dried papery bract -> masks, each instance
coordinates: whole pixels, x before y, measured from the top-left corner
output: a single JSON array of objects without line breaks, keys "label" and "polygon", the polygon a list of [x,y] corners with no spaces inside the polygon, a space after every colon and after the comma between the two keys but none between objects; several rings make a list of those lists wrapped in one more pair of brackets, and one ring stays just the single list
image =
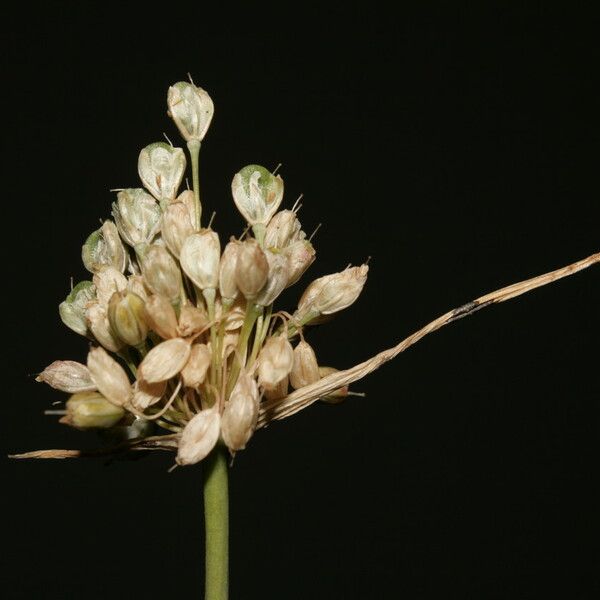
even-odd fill
[{"label": "dried papery bract", "polygon": [[295,390],[311,384],[319,380],[320,378],[319,368],[314,350],[305,340],[301,340],[294,349],[293,367],[290,373],[290,384]]},{"label": "dried papery bract", "polygon": [[131,386],[127,375],[122,367],[101,347],[90,348],[88,356],[87,364],[92,380],[96,385],[100,393],[108,400],[117,406],[122,407],[128,403],[131,395]]},{"label": "dried papery bract", "polygon": [[179,338],[174,338],[160,343],[151,350],[145,357],[140,364],[138,370],[138,377],[143,379],[150,383],[168,380],[183,369],[189,358],[191,349],[189,341]]},{"label": "dried papery bract", "polygon": [[89,236],[82,247],[82,258],[84,265],[88,271],[95,273],[104,266],[111,266],[123,273],[127,264],[127,254],[119,236],[116,225],[111,221],[105,221],[101,227]]},{"label": "dried papery bract", "polygon": [[176,462],[180,465],[190,465],[195,464],[204,459],[210,452],[217,442],[220,432],[220,425],[221,417],[216,405],[208,409],[203,410],[194,416],[187,424],[183,430],[179,441]]},{"label": "dried papery bract", "polygon": [[180,260],[182,269],[198,288],[202,290],[209,289],[216,289],[219,283],[220,242],[217,233],[209,229],[205,229],[197,233],[190,235],[185,241],[181,250]]},{"label": "dried papery bract", "polygon": [[145,147],[140,153],[138,161],[138,173],[146,189],[158,200],[164,203],[176,198],[178,190],[182,180],[186,165],[185,155],[182,149],[173,147],[163,142],[157,142]]},{"label": "dried papery bract", "polygon": [[127,244],[133,248],[140,244],[150,243],[159,230],[161,213],[160,208],[155,199],[142,188],[120,190],[117,195],[117,201],[112,204],[112,214],[121,237]]},{"label": "dried papery bract", "polygon": [[79,429],[107,429],[113,427],[122,419],[125,414],[125,410],[109,401],[101,394],[97,392],[81,392],[72,395],[66,403],[66,415],[61,419],[61,423],[66,424]]},{"label": "dried papery bract", "polygon": [[238,253],[235,269],[235,283],[246,299],[252,299],[256,297],[267,281],[269,273],[269,264],[265,254],[255,239],[251,238],[241,243]]},{"label": "dried papery bract", "polygon": [[266,389],[270,389],[276,387],[283,379],[287,377],[292,369],[294,358],[293,348],[285,335],[277,335],[272,337],[268,338],[258,356],[258,381],[261,386]]},{"label": "dried papery bract", "polygon": [[95,300],[96,296],[96,289],[94,284],[90,281],[82,281],[75,286],[65,300],[59,306],[59,311],[60,317],[65,325],[80,335],[89,336],[91,335],[86,317],[86,310],[89,303]]},{"label": "dried papery bract", "polygon": [[164,339],[176,338],[178,334],[178,328],[177,317],[172,305],[164,296],[154,294],[149,297],[145,304],[146,320],[151,329]]},{"label": "dried papery bract", "polygon": [[179,298],[182,288],[181,270],[169,252],[163,246],[153,245],[146,250],[142,260],[142,271],[145,283],[150,290],[156,294],[166,297],[170,302],[174,302]]},{"label": "dried papery bract", "polygon": [[89,369],[84,365],[75,361],[66,360],[68,361],[55,361],[47,367],[36,377],[36,381],[40,382],[44,382],[54,388],[65,392],[72,393],[92,391],[96,391],[96,384],[92,381]]},{"label": "dried papery bract", "polygon": [[148,333],[148,326],[145,319],[145,303],[138,295],[131,292],[115,292],[109,301],[108,310],[108,316],[111,327],[114,332],[122,341],[131,346],[137,347],[145,340]]},{"label": "dried papery bract", "polygon": [[240,375],[223,412],[221,424],[221,432],[223,440],[229,449],[233,452],[244,449],[256,426],[259,408],[259,392],[256,382],[253,377],[244,372]]},{"label": "dried papery bract", "polygon": [[203,140],[210,125],[214,112],[214,103],[207,92],[191,83],[185,82],[178,82],[169,88],[167,102],[169,109],[169,114],[177,126],[183,138],[187,141],[195,140],[199,142]]}]

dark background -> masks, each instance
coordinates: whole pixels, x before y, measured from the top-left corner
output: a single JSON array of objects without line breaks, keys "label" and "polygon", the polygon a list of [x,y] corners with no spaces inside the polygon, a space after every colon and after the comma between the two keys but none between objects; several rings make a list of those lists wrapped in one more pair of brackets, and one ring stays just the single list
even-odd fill
[{"label": "dark background", "polygon": [[[63,395],[33,381],[34,375],[56,358],[84,360],[87,343],[61,325],[56,307],[69,290],[69,278],[86,276],[79,257],[82,241],[109,213],[112,187],[135,187],[138,149],[167,133],[175,141],[180,138],[165,114],[166,89],[189,73],[215,100],[216,114],[201,156],[205,214],[217,210],[215,226],[224,238],[242,228],[229,194],[231,175],[246,163],[283,164],[287,208],[304,191],[301,218],[307,232],[323,221],[315,240],[319,256],[305,281],[372,256],[369,282],[358,303],[310,336],[322,363],[346,368],[391,345],[441,313],[486,292],[553,269],[600,250],[598,175],[598,22],[592,14],[520,3],[515,10],[436,5],[420,11],[400,7],[398,17],[367,6],[363,11],[294,9],[228,5],[220,15],[174,3],[128,15],[114,10],[55,3],[43,10],[28,4],[12,19],[4,17],[3,208],[3,334],[2,453],[49,447],[94,447],[95,435],[69,430],[41,413]],[[433,335],[353,387],[368,394],[335,407],[319,405],[257,434],[231,470],[231,599],[471,598],[476,599],[597,598],[600,591],[598,461],[600,383],[598,369],[600,270],[593,269],[454,324]],[[201,467],[168,472],[173,456],[157,454],[135,461],[3,462],[3,589],[7,598],[107,598],[200,596],[203,574]],[[305,283],[285,297],[290,309]]]}]

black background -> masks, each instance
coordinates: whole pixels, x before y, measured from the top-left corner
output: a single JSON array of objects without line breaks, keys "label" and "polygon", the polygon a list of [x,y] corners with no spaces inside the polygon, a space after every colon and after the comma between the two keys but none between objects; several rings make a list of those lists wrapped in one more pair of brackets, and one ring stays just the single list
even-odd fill
[{"label": "black background", "polygon": [[[418,11],[399,6],[396,17],[369,6],[364,11],[278,7],[228,5],[220,15],[174,3],[125,15],[122,10],[55,3],[43,10],[29,4],[5,22],[2,207],[3,336],[2,453],[52,447],[93,447],[95,435],[69,430],[41,413],[63,395],[34,382],[32,376],[56,358],[84,360],[87,343],[61,325],[56,307],[69,290],[69,278],[86,276],[78,255],[84,238],[109,214],[112,187],[136,187],[138,149],[166,134],[179,140],[164,111],[167,86],[190,73],[213,97],[217,110],[200,158],[205,212],[217,211],[215,226],[223,238],[242,227],[228,191],[232,174],[249,162],[282,167],[288,208],[303,191],[302,221],[307,231],[324,222],[314,241],[319,255],[306,280],[372,257],[369,281],[358,303],[310,336],[322,363],[346,368],[393,344],[439,314],[493,289],[554,269],[600,250],[598,175],[598,22],[593,15],[520,3],[513,10],[439,5]],[[231,469],[231,598],[472,598],[476,599],[597,598],[600,591],[598,492],[599,387],[598,360],[600,271],[593,269],[454,324],[433,335],[353,387],[368,394],[335,407],[320,405],[258,433]],[[157,454],[134,461],[3,462],[3,590],[8,598],[129,598],[200,597],[203,576],[201,466],[168,472],[173,456]],[[304,283],[283,298],[291,309]]]}]

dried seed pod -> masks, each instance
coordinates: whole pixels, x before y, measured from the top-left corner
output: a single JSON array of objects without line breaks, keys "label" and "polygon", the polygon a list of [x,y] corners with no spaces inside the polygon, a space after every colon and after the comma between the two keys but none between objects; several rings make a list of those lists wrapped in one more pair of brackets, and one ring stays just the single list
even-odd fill
[{"label": "dried seed pod", "polygon": [[101,394],[109,401],[117,406],[123,406],[127,404],[131,395],[131,386],[127,375],[121,365],[116,361],[101,347],[94,347],[88,352],[87,366],[91,375],[92,380],[96,385]]},{"label": "dried seed pod", "polygon": [[214,112],[214,103],[207,92],[191,83],[185,82],[178,82],[169,88],[167,97],[168,113],[177,126],[183,138],[187,141],[193,140],[202,141],[210,125]]},{"label": "dried seed pod", "polygon": [[235,277],[236,267],[240,244],[236,240],[232,239],[225,247],[220,260],[219,273],[219,289],[222,299],[230,303],[237,297],[239,291],[237,286]]},{"label": "dried seed pod", "polygon": [[315,353],[312,347],[306,341],[301,340],[294,349],[294,355],[293,366],[289,376],[291,386],[296,389],[312,384],[320,379],[319,367]]},{"label": "dried seed pod", "polygon": [[110,428],[120,421],[126,412],[120,407],[110,402],[101,394],[97,392],[82,392],[72,395],[66,403],[66,409],[67,413],[64,417],[60,419],[61,423],[69,425],[78,429],[91,429],[96,428],[103,429]]},{"label": "dried seed pod", "polygon": [[185,386],[195,388],[204,382],[208,368],[211,363],[211,351],[206,344],[194,344],[191,348],[190,356],[185,366],[181,372],[183,382]]},{"label": "dried seed pod", "polygon": [[187,205],[182,202],[173,202],[166,207],[162,216],[161,229],[162,238],[171,252],[177,257],[179,257],[184,242],[194,231],[191,215]]},{"label": "dried seed pod", "polygon": [[273,252],[268,249],[265,253],[269,266],[269,271],[266,283],[253,301],[260,306],[267,306],[273,303],[287,285],[289,276],[288,260],[286,255],[278,252]]},{"label": "dried seed pod", "polygon": [[291,243],[283,252],[287,255],[289,276],[286,288],[289,287],[297,282],[302,276],[315,259],[316,254],[314,248],[310,242],[306,240],[302,240]]},{"label": "dried seed pod", "polygon": [[161,211],[155,199],[142,188],[120,190],[117,195],[117,201],[112,204],[112,214],[121,237],[129,246],[134,247],[139,244],[150,243],[158,231],[160,226]]},{"label": "dried seed pod", "polygon": [[284,186],[283,181],[280,176],[275,176],[266,169],[258,165],[247,165],[234,176],[232,183],[232,192],[235,204],[242,215],[251,226],[260,225],[266,226],[277,210],[283,198]]},{"label": "dried seed pod", "polygon": [[180,259],[181,267],[188,277],[193,281],[196,286],[202,290],[209,289],[217,289],[219,282],[220,244],[218,234],[210,229],[203,229],[202,231],[193,234],[187,237],[181,249]]},{"label": "dried seed pod", "polygon": [[138,161],[138,173],[142,182],[148,191],[157,199],[164,202],[176,198],[178,189],[181,183],[186,166],[185,154],[181,148],[175,148],[164,142],[158,142],[145,147],[140,153]]},{"label": "dried seed pod", "polygon": [[145,310],[144,301],[137,295],[131,292],[115,292],[110,299],[108,306],[108,316],[111,327],[114,332],[122,341],[131,346],[137,346],[145,340],[148,333],[148,327],[145,318]]},{"label": "dried seed pod", "polygon": [[153,383],[167,380],[174,376],[181,371],[189,359],[190,351],[190,343],[180,338],[174,338],[162,342],[150,350],[138,367],[138,378],[146,380],[149,383]]},{"label": "dried seed pod", "polygon": [[258,382],[263,388],[268,389],[274,387],[290,374],[293,365],[294,357],[293,348],[285,335],[277,335],[267,339],[258,356]]},{"label": "dried seed pod", "polygon": [[307,235],[301,229],[301,225],[294,211],[290,210],[283,210],[276,213],[267,225],[265,235],[264,244],[266,248],[272,248],[283,249],[296,242],[304,239]]},{"label": "dried seed pod", "polygon": [[239,377],[225,406],[221,421],[221,432],[223,440],[230,450],[234,452],[245,448],[247,443],[255,429],[259,410],[259,393],[255,379],[243,371]]},{"label": "dried seed pod", "polygon": [[187,424],[183,430],[179,441],[178,450],[176,461],[178,465],[192,465],[204,459],[210,452],[217,442],[220,432],[220,424],[221,418],[216,405],[211,408],[203,410],[194,416]]},{"label": "dried seed pod", "polygon": [[164,296],[156,295],[150,295],[145,304],[146,320],[150,328],[164,339],[170,339],[178,336],[178,330],[176,313],[172,305]]},{"label": "dried seed pod", "polygon": [[105,348],[113,352],[117,352],[122,348],[123,344],[122,340],[112,331],[108,317],[107,311],[105,307],[101,305],[97,301],[88,305],[86,312],[86,319],[90,330],[96,340]]},{"label": "dried seed pod", "polygon": [[153,293],[164,296],[171,302],[177,300],[180,294],[182,287],[181,273],[177,264],[169,252],[162,246],[154,244],[145,251],[142,263],[142,271],[145,282],[147,286]]},{"label": "dried seed pod", "polygon": [[122,273],[127,266],[128,256],[115,225],[112,221],[106,220],[100,228],[92,233],[87,239],[82,247],[82,258],[85,268],[94,274],[104,266],[111,266]]},{"label": "dried seed pod", "polygon": [[206,328],[209,322],[207,315],[205,311],[190,304],[186,304],[181,307],[179,319],[178,330],[180,337],[187,337],[195,335]]},{"label": "dried seed pod", "polygon": [[65,300],[59,306],[59,312],[61,319],[65,325],[77,333],[81,335],[87,336],[91,335],[86,317],[86,311],[88,304],[96,299],[96,289],[94,284],[90,281],[82,281],[75,286]]},{"label": "dried seed pod", "polygon": [[36,381],[40,382],[44,382],[56,389],[73,394],[73,393],[94,391],[97,389],[96,384],[92,381],[89,369],[83,364],[73,361],[55,361],[47,367],[36,377]]},{"label": "dried seed pod", "polygon": [[[339,388],[320,398],[321,401],[331,404],[338,404],[342,402],[349,394],[349,387],[350,386],[346,385],[340,388]],[[338,372],[338,369],[331,367],[325,366],[323,367],[319,367],[319,373],[321,378],[325,377],[331,374]]]},{"label": "dried seed pod", "polygon": [[133,387],[133,395],[131,401],[133,407],[142,412],[149,407],[159,402],[164,395],[165,394],[167,382],[165,381],[150,383],[142,379],[137,379]]},{"label": "dried seed pod", "polygon": [[269,264],[265,254],[255,239],[251,238],[241,243],[237,259],[235,271],[235,281],[238,288],[242,293],[246,299],[253,299],[260,291],[267,282],[269,271]]}]

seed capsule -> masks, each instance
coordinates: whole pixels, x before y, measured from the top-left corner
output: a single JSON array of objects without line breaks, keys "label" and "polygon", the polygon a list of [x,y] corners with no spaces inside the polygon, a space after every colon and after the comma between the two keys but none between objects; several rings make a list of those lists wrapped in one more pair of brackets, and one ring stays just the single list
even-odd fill
[{"label": "seed capsule", "polygon": [[98,428],[103,429],[110,428],[120,421],[125,414],[124,410],[110,402],[101,394],[97,392],[82,392],[72,395],[66,403],[66,409],[67,413],[60,421],[60,422],[79,429],[87,429]]},{"label": "seed capsule", "polygon": [[221,432],[223,440],[230,450],[234,452],[243,449],[252,435],[256,425],[259,409],[259,394],[256,381],[246,373],[242,372],[239,377],[226,405],[221,420]]},{"label": "seed capsule", "polygon": [[189,465],[197,463],[206,457],[214,447],[219,437],[220,431],[220,415],[215,404],[213,408],[203,410],[194,416],[186,425],[181,434],[176,461],[180,465]]},{"label": "seed capsule", "polygon": [[314,350],[306,341],[302,340],[297,345],[294,351],[293,367],[290,373],[290,383],[295,390],[318,381],[320,378],[319,368]]},{"label": "seed capsule", "polygon": [[110,299],[108,307],[108,316],[111,327],[117,336],[127,344],[131,346],[137,346],[145,340],[148,332],[148,328],[145,318],[145,312],[144,301],[137,295],[131,292],[115,292]]},{"label": "seed capsule", "polygon": [[149,192],[158,200],[166,202],[176,198],[178,189],[182,180],[186,165],[185,154],[181,148],[175,148],[164,142],[158,142],[145,147],[140,153],[138,161],[138,171],[141,181]]},{"label": "seed capsule", "polygon": [[261,386],[266,389],[273,388],[291,373],[294,360],[294,353],[291,345],[284,335],[279,335],[268,338],[258,356],[258,381]]},{"label": "seed capsule", "polygon": [[155,199],[142,188],[120,190],[117,195],[117,201],[112,204],[112,214],[119,233],[125,242],[132,247],[142,243],[150,243],[158,231],[160,224],[161,211]]},{"label": "seed capsule", "polygon": [[209,289],[217,289],[219,282],[220,244],[218,234],[210,229],[205,229],[187,237],[182,247],[180,257],[181,267],[188,277],[193,281],[196,286],[202,290]]},{"label": "seed capsule", "polygon": [[86,317],[86,309],[88,304],[96,299],[96,289],[94,285],[91,281],[82,281],[75,286],[65,300],[59,306],[59,312],[61,319],[65,325],[77,333],[81,335],[87,336],[91,335]]},{"label": "seed capsule", "polygon": [[164,296],[171,302],[177,300],[180,294],[182,284],[181,273],[174,259],[164,247],[154,244],[147,249],[142,260],[142,271],[145,282],[149,289],[156,294]]},{"label": "seed capsule", "polygon": [[74,361],[55,361],[47,367],[36,377],[36,381],[40,382],[44,382],[56,389],[73,394],[73,393],[94,391],[97,389],[95,384],[92,380],[88,368],[84,365]]},{"label": "seed capsule", "polygon": [[267,280],[269,272],[269,264],[265,254],[255,239],[250,238],[240,244],[235,270],[235,281],[238,288],[247,299],[252,299],[257,295],[265,284]]},{"label": "seed capsule", "polygon": [[169,88],[167,102],[169,109],[169,114],[177,126],[181,134],[186,141],[194,140],[202,141],[210,125],[214,112],[214,104],[207,92],[191,83],[185,82],[178,82]]},{"label": "seed capsule", "polygon": [[82,258],[85,268],[94,274],[104,266],[111,266],[122,273],[126,268],[128,256],[120,238],[115,224],[111,221],[106,220],[100,228],[92,233],[87,239],[82,247]]}]

